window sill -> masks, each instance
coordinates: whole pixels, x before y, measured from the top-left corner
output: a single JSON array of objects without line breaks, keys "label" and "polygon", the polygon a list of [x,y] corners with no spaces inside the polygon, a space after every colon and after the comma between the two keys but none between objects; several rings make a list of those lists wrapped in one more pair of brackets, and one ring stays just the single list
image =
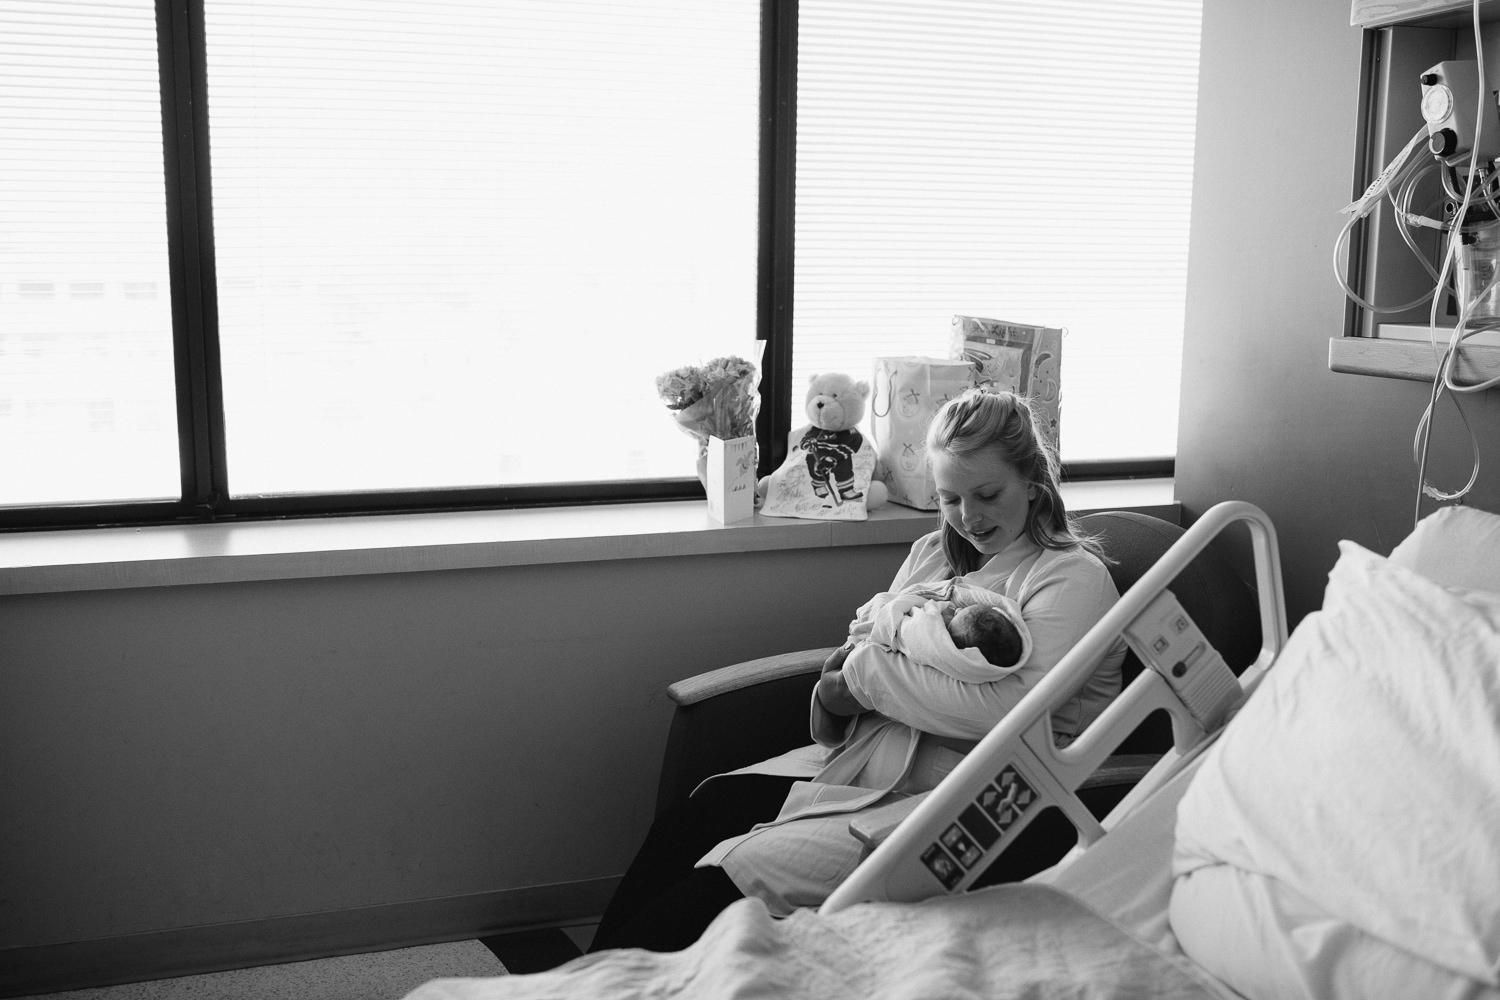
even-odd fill
[{"label": "window sill", "polygon": [[[815,521],[760,516],[724,526],[710,519],[702,501],[273,521],[227,524],[48,531],[0,535],[0,595],[8,595],[496,567],[843,546],[910,543],[935,526],[937,514],[889,504],[862,522]],[[1176,520],[1171,478],[1067,484],[1063,494],[1071,512],[1128,508]]]}]

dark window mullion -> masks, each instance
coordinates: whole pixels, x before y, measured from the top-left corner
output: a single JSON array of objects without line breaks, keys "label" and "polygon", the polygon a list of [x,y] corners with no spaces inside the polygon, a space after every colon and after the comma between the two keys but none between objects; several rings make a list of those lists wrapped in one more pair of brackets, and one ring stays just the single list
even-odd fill
[{"label": "dark window mullion", "polygon": [[227,495],[221,378],[218,352],[208,144],[207,91],[205,68],[202,0],[158,0],[158,44],[160,56],[169,251],[183,503],[196,517],[211,518]]},{"label": "dark window mullion", "polygon": [[759,475],[767,475],[782,464],[791,428],[792,314],[794,283],[794,243],[797,38],[798,0],[762,0],[762,18],[760,171],[759,188],[760,238],[758,272],[758,336],[764,341],[758,438],[761,448]]}]

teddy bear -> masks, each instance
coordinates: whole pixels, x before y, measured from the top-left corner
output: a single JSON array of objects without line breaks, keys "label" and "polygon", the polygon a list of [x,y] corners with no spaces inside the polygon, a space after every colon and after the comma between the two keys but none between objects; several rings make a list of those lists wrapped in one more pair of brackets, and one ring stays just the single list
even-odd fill
[{"label": "teddy bear", "polygon": [[[878,468],[863,491],[858,487],[855,456],[866,446],[864,436],[856,427],[864,417],[870,385],[841,373],[812,374],[809,381],[804,410],[810,423],[789,435],[788,463],[799,459],[804,463],[813,495],[826,506],[838,506],[863,499],[865,511],[877,509],[888,500],[887,487],[878,479]],[[758,484],[758,492],[764,501],[772,477],[763,477]]]}]

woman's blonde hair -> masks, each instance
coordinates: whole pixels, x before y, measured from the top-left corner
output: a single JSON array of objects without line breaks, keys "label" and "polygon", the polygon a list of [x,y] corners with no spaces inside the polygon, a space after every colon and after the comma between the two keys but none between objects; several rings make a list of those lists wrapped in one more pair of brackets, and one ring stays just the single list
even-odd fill
[{"label": "woman's blonde hair", "polygon": [[[1034,494],[1028,505],[1025,530],[1032,540],[1044,548],[1059,550],[1082,548],[1103,559],[1107,559],[1098,538],[1081,530],[1067,513],[1060,489],[1060,461],[1049,441],[1038,432],[1035,415],[1027,399],[1012,392],[981,388],[971,389],[942,405],[929,427],[925,444],[929,452],[943,452],[952,456],[962,456],[988,446],[998,446],[1002,456]],[[982,564],[982,555],[944,519],[941,542],[950,567],[956,576],[971,572]]]}]

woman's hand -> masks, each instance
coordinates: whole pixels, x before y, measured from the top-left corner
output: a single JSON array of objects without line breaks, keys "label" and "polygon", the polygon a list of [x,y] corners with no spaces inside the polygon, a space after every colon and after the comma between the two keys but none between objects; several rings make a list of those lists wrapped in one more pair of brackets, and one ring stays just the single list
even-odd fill
[{"label": "woman's hand", "polygon": [[825,676],[830,673],[840,671],[845,661],[854,648],[854,643],[852,639],[837,649],[825,660],[821,672]]},{"label": "woman's hand", "polygon": [[832,715],[845,717],[860,714],[867,709],[852,696],[846,683],[841,669],[828,670],[825,666],[825,671],[819,679],[816,690],[817,698],[824,708]]}]

